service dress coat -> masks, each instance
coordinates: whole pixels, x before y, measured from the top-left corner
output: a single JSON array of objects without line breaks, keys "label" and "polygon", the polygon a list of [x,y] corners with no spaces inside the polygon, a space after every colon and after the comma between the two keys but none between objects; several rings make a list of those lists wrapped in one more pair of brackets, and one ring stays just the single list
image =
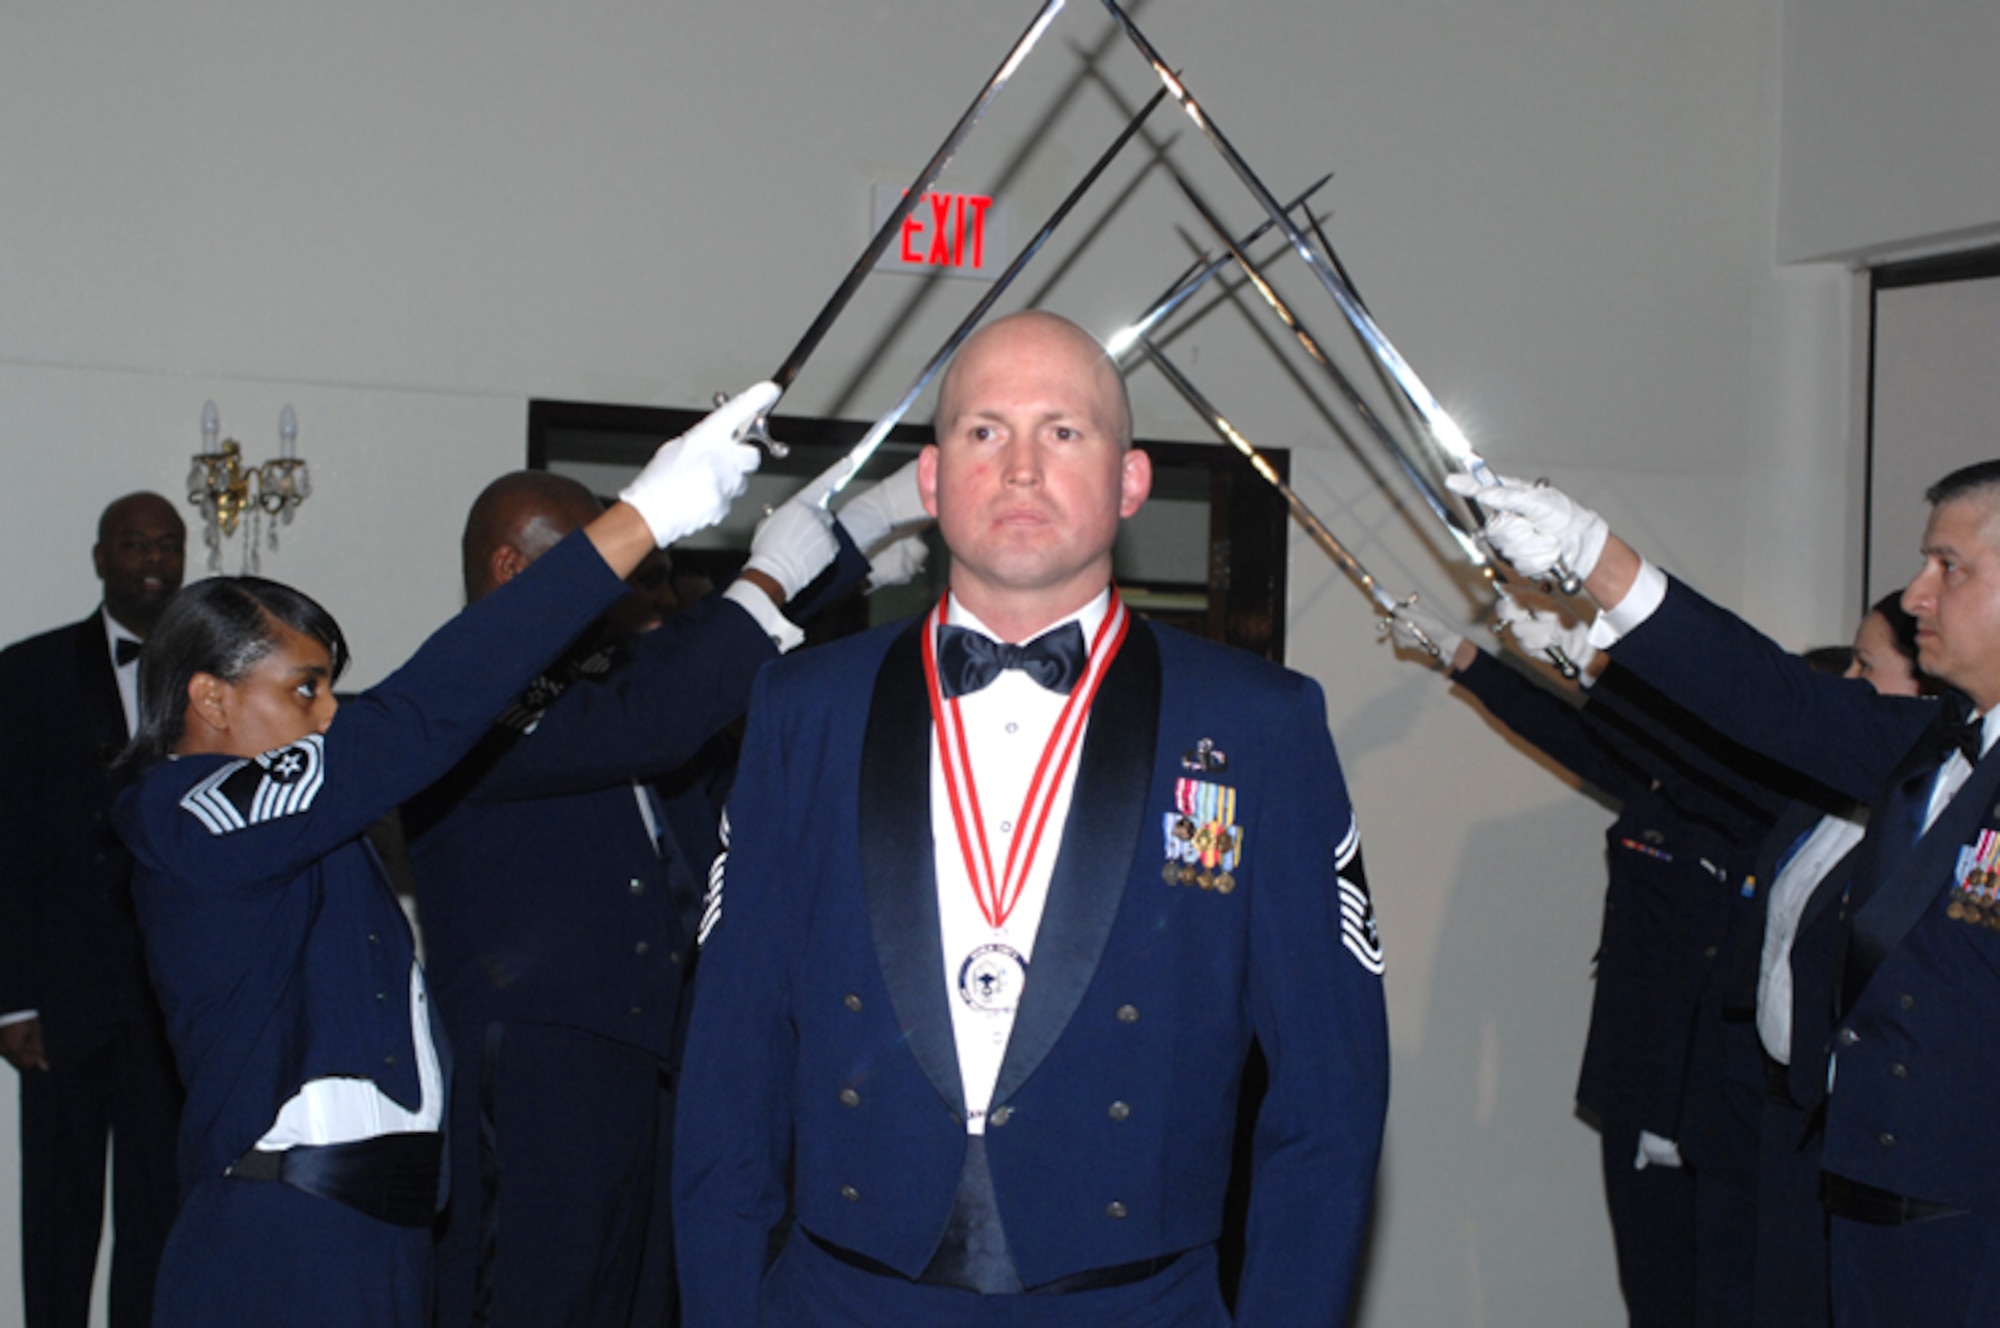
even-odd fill
[{"label": "service dress coat", "polygon": [[1953,1213],[1914,1223],[1835,1222],[1833,1298],[1836,1324],[1950,1322],[1964,1310],[1977,1322],[2000,1322],[2000,1268],[1981,1253],[2000,1225],[2000,1025],[2000,940],[1978,874],[2000,834],[2000,752],[1988,751],[1930,829],[1917,836],[1945,747],[1936,739],[1963,706],[1879,695],[1865,683],[1823,677],[1681,583],[1672,582],[1660,608],[1612,648],[1613,657],[1647,676],[1719,727],[1873,809],[1866,836],[1849,862],[1846,943],[1794,950],[1795,979],[1803,992],[1839,992],[1841,1009],[1825,1049],[1793,1041],[1793,1067],[1831,1065],[1824,1123],[1823,1167],[1835,1184],[1844,1183]]},{"label": "service dress coat", "polygon": [[[1083,1270],[1123,1265],[1207,1246],[1220,1232],[1241,1072],[1254,1036],[1268,1057],[1271,1083],[1256,1123],[1247,1256],[1236,1306],[1238,1323],[1290,1327],[1341,1322],[1350,1300],[1373,1191],[1388,1084],[1381,959],[1351,809],[1314,682],[1239,652],[1136,621],[1097,694],[1025,991],[991,1103],[984,1140],[998,1206],[1021,1280],[1029,1289]],[[676,1191],[684,1306],[690,1328],[755,1325],[770,1238],[791,1206],[806,1232],[913,1279],[926,1267],[950,1218],[967,1148],[965,1109],[943,971],[929,799],[931,730],[917,626],[885,628],[774,664],[760,675],[730,813],[727,857],[710,898],[678,1119]],[[1167,880],[1178,786],[1183,780],[1232,790],[1240,850],[1229,891]]]},{"label": "service dress coat", "polygon": [[[625,589],[587,541],[576,534],[504,590],[457,615],[392,676],[343,705],[327,731],[257,757],[193,756],[156,764],[116,805],[116,821],[138,864],[133,895],[187,1094],[179,1151],[186,1202],[163,1261],[157,1313],[159,1324],[237,1321],[275,1306],[289,1323],[416,1322],[428,1314],[429,1232],[415,1229],[421,1251],[400,1267],[392,1288],[369,1256],[379,1244],[406,1245],[402,1229],[352,1231],[353,1224],[388,1228],[329,1201],[223,1173],[272,1128],[280,1107],[310,1080],[364,1078],[408,1112],[421,1105],[411,995],[413,937],[387,877],[364,835],[370,824],[445,772],[530,679]],[[300,1221],[230,1220],[278,1198]],[[296,1228],[324,1221],[325,1248],[301,1248]],[[446,1051],[436,1017],[426,1010],[432,1035]]]}]

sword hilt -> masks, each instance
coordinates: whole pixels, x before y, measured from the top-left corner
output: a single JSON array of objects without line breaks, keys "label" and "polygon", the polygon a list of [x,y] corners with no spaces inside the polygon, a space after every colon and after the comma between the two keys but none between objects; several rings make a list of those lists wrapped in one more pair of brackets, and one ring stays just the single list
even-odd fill
[{"label": "sword hilt", "polygon": [[1444,662],[1441,648],[1416,622],[1396,619],[1395,609],[1415,604],[1419,597],[1414,591],[1399,601],[1386,597],[1377,603],[1382,613],[1377,623],[1379,637],[1389,636],[1399,622],[1416,641],[1421,649],[1435,661]]},{"label": "sword hilt", "polygon": [[[759,414],[753,418],[738,437],[737,441],[762,446],[771,458],[781,460],[790,454],[790,446],[768,434],[766,416]],[[713,406],[720,407],[730,399],[727,393],[717,392],[713,399]]]},{"label": "sword hilt", "polygon": [[[1582,579],[1559,558],[1550,570],[1549,576],[1564,596],[1575,596],[1582,591]],[[1557,662],[1567,679],[1577,677],[1575,665],[1560,657]],[[1537,477],[1534,486],[1544,488],[1550,486],[1547,477]],[[1551,651],[1556,655],[1560,655],[1560,651]]]},{"label": "sword hilt", "polygon": [[[1560,646],[1551,644],[1541,652],[1567,681],[1577,681],[1580,677],[1581,671],[1577,665]],[[1489,624],[1490,630],[1497,636],[1505,635],[1507,629],[1507,623],[1496,620]],[[1512,599],[1504,585],[1498,590],[1502,597]]]}]

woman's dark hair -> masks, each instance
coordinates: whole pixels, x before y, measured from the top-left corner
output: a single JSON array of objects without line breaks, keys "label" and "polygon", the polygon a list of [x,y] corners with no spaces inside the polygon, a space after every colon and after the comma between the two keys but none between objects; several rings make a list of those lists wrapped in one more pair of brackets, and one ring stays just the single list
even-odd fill
[{"label": "woman's dark hair", "polygon": [[322,606],[305,594],[281,583],[247,576],[206,579],[185,587],[175,595],[147,640],[138,671],[139,721],[133,738],[120,762],[145,767],[169,756],[184,735],[189,683],[197,673],[207,673],[230,683],[240,679],[276,646],[275,626],[284,626],[323,644],[330,657],[332,681],[337,680],[349,662],[349,651],[339,625]]},{"label": "woman's dark hair", "polygon": [[1882,617],[1890,628],[1896,649],[1916,668],[1918,649],[1916,637],[1917,627],[1915,619],[1901,608],[1902,593],[1900,590],[1884,596],[1871,606],[1870,613]]}]

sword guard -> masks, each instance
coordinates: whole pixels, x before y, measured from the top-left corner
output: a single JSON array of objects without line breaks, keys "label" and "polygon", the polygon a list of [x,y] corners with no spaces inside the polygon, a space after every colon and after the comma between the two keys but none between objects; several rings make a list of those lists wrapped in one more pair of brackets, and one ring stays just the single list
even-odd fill
[{"label": "sword guard", "polygon": [[[772,437],[767,430],[765,416],[754,417],[738,437],[737,441],[762,446],[772,459],[781,460],[789,455],[790,449],[787,444]],[[718,392],[713,399],[713,406],[720,407],[730,399],[728,393]]]},{"label": "sword guard", "polygon": [[[1577,596],[1582,590],[1582,580],[1566,565],[1559,561],[1550,570],[1549,578],[1564,596]],[[1574,664],[1558,660],[1558,666],[1564,669],[1564,677],[1573,679],[1576,675]],[[1539,477],[1533,482],[1536,488],[1547,488],[1551,482],[1545,477]]]}]

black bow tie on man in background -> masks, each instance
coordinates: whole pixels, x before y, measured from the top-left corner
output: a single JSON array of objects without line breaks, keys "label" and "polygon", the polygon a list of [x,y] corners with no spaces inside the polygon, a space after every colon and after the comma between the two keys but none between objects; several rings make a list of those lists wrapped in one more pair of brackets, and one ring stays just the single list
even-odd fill
[{"label": "black bow tie on man in background", "polygon": [[998,642],[975,630],[949,625],[940,628],[937,650],[939,688],[945,700],[976,692],[991,683],[1003,669],[1014,668],[1026,672],[1037,684],[1062,695],[1071,692],[1087,661],[1087,650],[1081,626],[1073,620],[1022,645]]},{"label": "black bow tie on man in background", "polygon": [[1983,753],[1984,737],[1983,718],[1966,712],[1954,718],[1944,718],[1939,721],[1934,739],[1941,759],[1947,758],[1954,749],[1964,756],[1968,764],[1977,766]]},{"label": "black bow tie on man in background", "polygon": [[114,653],[116,665],[122,667],[140,657],[144,648],[144,642],[135,639],[121,637],[114,640]]}]

